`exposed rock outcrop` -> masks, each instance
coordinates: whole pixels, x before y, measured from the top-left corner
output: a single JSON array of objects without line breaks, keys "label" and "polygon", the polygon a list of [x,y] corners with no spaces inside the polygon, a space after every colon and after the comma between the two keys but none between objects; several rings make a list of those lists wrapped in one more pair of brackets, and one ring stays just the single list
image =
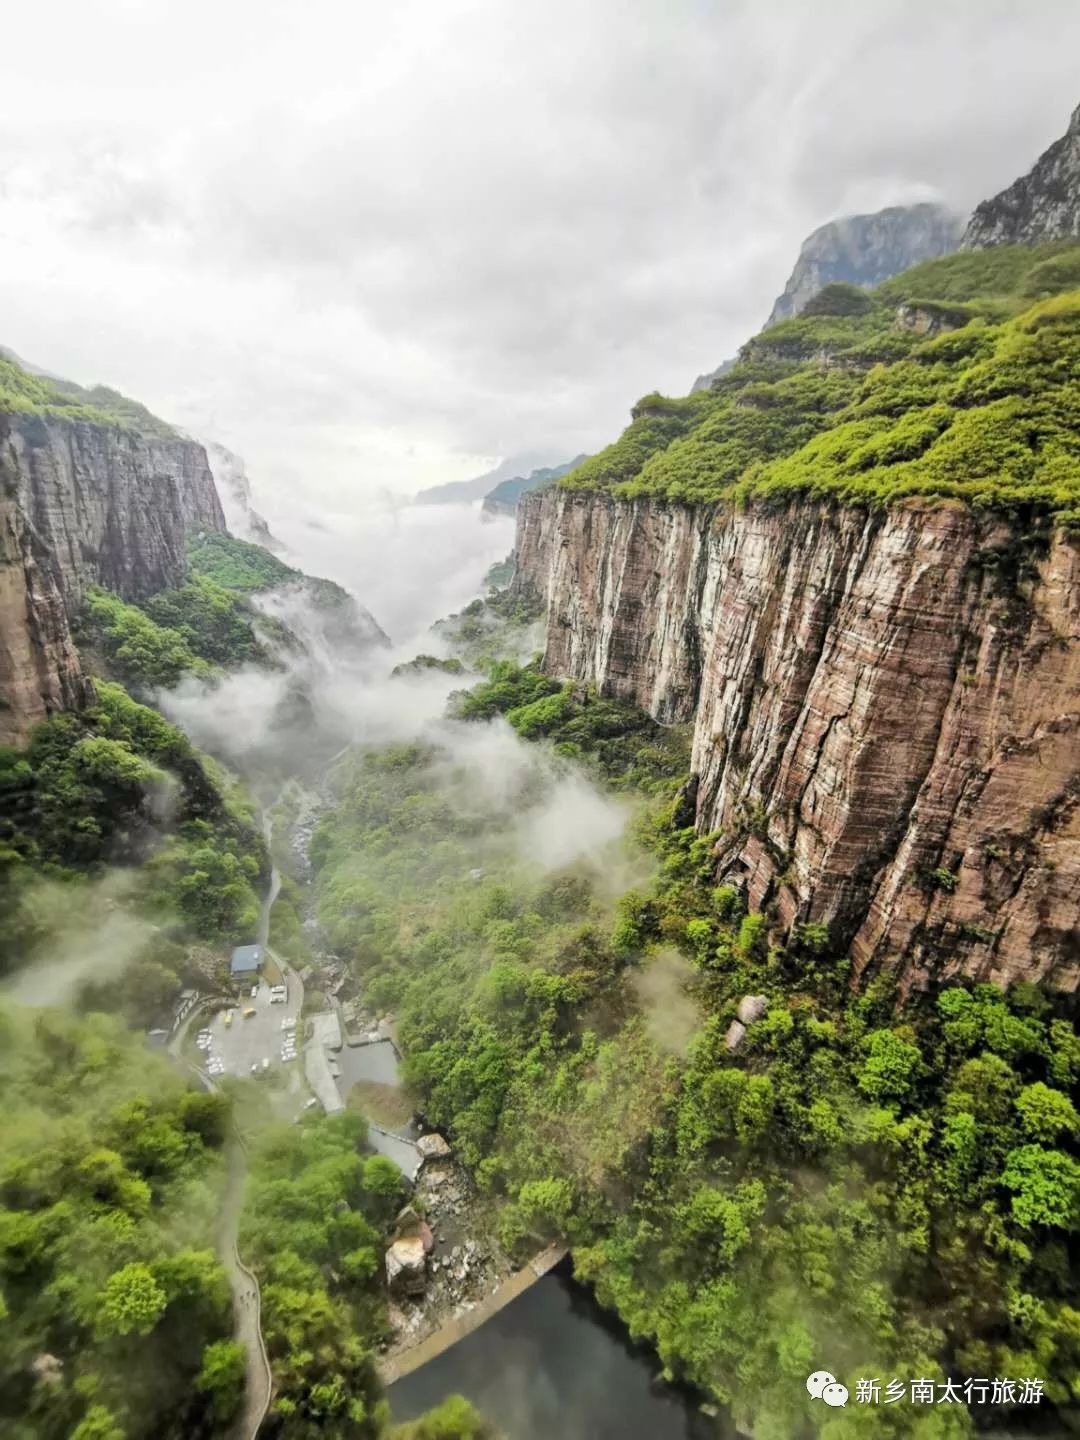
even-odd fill
[{"label": "exposed rock outcrop", "polygon": [[522,498],[517,522],[518,585],[533,588],[547,599],[547,669],[597,684],[603,693],[632,701],[662,721],[693,721],[697,826],[720,831],[717,873],[785,923],[825,921],[838,945],[850,945],[859,969],[902,964],[908,984],[956,971],[1004,982],[1021,976],[1072,989],[1080,979],[1080,548],[1060,531],[1028,540],[1002,522],[957,505],[920,503],[878,512],[800,500],[783,508],[699,509],[554,489]]},{"label": "exposed rock outcrop", "polygon": [[840,282],[872,287],[919,262],[949,253],[958,247],[962,223],[960,218],[944,207],[932,202],[905,206],[893,206],[874,213],[843,217],[819,227],[803,242],[797,262],[767,321],[767,326],[800,313],[810,299],[829,283]]},{"label": "exposed rock outcrop", "polygon": [[71,624],[88,586],[98,583],[130,599],[179,582],[185,571],[187,538],[204,529],[225,529],[224,517],[202,446],[184,439],[149,436],[115,426],[26,414],[0,415],[0,743],[20,743],[34,725],[55,711],[82,703],[88,694],[71,636]]},{"label": "exposed rock outcrop", "polygon": [[279,553],[285,548],[271,531],[264,517],[254,508],[251,484],[247,474],[244,460],[218,442],[206,440],[205,447],[208,461],[222,506],[230,533],[234,536],[260,545],[274,553]]},{"label": "exposed rock outcrop", "polygon": [[1066,133],[1046,150],[1027,174],[1019,178],[1003,191],[978,205],[967,225],[961,243],[962,249],[977,249],[999,244],[1032,244],[1067,238],[1080,238],[1080,109],[1079,105],[1072,114]]},{"label": "exposed rock outcrop", "polygon": [[[871,288],[919,262],[955,251],[959,243],[963,221],[946,207],[931,202],[912,205],[889,207],[874,213],[843,217],[820,226],[803,242],[798,259],[784,289],[774,303],[765,328],[802,312],[811,299],[828,284],[843,283]],[[696,378],[690,392],[711,388],[712,382],[730,370],[737,361],[733,358],[724,361],[715,369]]]}]

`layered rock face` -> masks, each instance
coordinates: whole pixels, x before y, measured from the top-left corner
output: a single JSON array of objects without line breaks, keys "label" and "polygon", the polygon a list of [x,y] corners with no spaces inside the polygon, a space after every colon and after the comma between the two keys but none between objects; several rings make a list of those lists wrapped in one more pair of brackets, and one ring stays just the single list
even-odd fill
[{"label": "layered rock face", "polygon": [[87,693],[69,629],[88,585],[100,584],[130,599],[179,582],[185,571],[187,538],[203,529],[223,530],[226,524],[202,446],[188,440],[147,437],[118,427],[24,415],[0,415],[0,743],[22,743],[32,726],[54,711],[80,703]]},{"label": "layered rock face", "polygon": [[547,597],[547,668],[638,704],[660,721],[693,721],[698,827],[719,831],[718,875],[745,888],[750,904],[771,908],[782,923],[825,921],[836,944],[850,946],[859,972],[900,965],[908,986],[956,971],[1005,983],[1021,976],[1074,990],[1080,979],[1080,550],[1060,532],[1025,543],[1005,526],[958,506],[915,505],[876,513],[802,500],[782,509],[704,510],[555,490],[522,497],[518,522],[518,580]]},{"label": "layered rock face", "polygon": [[961,244],[962,249],[978,249],[997,244],[1032,244],[1067,238],[1080,238],[1080,109],[1079,105],[1072,115],[1066,133],[1046,150],[1030,171],[996,196],[979,204],[968,223]]}]

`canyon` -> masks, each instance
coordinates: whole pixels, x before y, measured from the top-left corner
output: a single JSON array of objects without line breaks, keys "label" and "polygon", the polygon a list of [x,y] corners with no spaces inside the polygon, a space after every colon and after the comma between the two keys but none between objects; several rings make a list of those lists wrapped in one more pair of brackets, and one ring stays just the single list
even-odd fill
[{"label": "canyon", "polygon": [[752,907],[769,908],[782,925],[826,924],[833,944],[850,947],[858,976],[897,966],[907,988],[959,974],[1005,984],[1022,977],[1071,991],[1080,980],[1080,548],[1059,529],[1034,526],[1031,534],[960,505],[913,502],[884,511],[798,499],[783,506],[697,507],[556,490],[523,496],[519,506],[516,585],[540,595],[546,607],[546,669],[639,705],[661,722],[693,722],[697,828],[716,832],[717,880],[739,885]]}]

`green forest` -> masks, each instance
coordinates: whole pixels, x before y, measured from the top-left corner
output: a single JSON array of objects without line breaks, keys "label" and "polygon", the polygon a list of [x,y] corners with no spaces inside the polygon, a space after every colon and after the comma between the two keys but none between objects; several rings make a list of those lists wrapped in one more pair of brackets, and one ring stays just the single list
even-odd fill
[{"label": "green forest", "polygon": [[0,1166],[0,1411],[3,1433],[15,1440],[153,1440],[218,1435],[217,1420],[231,1420],[240,1396],[235,1367],[229,1367],[231,1313],[228,1280],[214,1253],[214,1220],[221,1195],[227,1104],[221,1098],[191,1090],[165,1059],[156,1057],[118,1020],[97,1012],[81,1019],[58,1010],[37,1011],[30,1022],[7,1005],[0,1012],[0,1091],[5,1117]]},{"label": "green forest", "polygon": [[[1074,1276],[1080,1209],[1080,1042],[1069,1014],[1033,987],[953,986],[902,1006],[885,979],[852,993],[849,962],[813,924],[782,938],[712,876],[711,838],[693,831],[687,733],[512,659],[536,616],[530,601],[503,590],[439,627],[462,659],[421,656],[394,684],[434,664],[457,680],[444,723],[423,740],[351,750],[332,770],[333,799],[310,844],[319,923],[376,1008],[395,1010],[410,1082],[493,1206],[501,1245],[522,1258],[555,1237],[572,1243],[576,1273],[658,1354],[662,1368],[768,1440],[788,1440],[810,1422],[828,1440],[873,1433],[941,1440],[974,1433],[965,1408],[857,1408],[815,1417],[801,1380],[823,1354],[840,1377],[1038,1376],[1063,1422],[1079,1411],[1080,1305]],[[266,849],[241,785],[117,682],[98,680],[94,705],[41,726],[27,749],[0,755],[6,968],[21,966],[55,942],[57,890],[94,911],[98,889],[118,867],[132,883],[123,903],[153,926],[123,976],[83,983],[73,1014],[44,1010],[29,1028],[9,1014],[0,1077],[12,1122],[0,1183],[0,1286],[17,1321],[0,1348],[18,1437],[135,1440],[144,1435],[220,1435],[235,1413],[244,1380],[211,1220],[223,1190],[227,1136],[235,1114],[251,1149],[241,1248],[262,1281],[264,1333],[275,1377],[274,1432],[289,1440],[385,1436],[392,1427],[374,1361],[389,1332],[379,1263],[388,1228],[405,1195],[397,1169],[367,1150],[358,1114],[280,1126],[238,1091],[200,1097],[124,1028],[149,1026],[190,979],[191,950],[249,938],[267,871]],[[582,781],[624,808],[629,825],[583,864],[539,867],[514,839],[558,785]],[[203,650],[217,631],[169,608],[188,590],[215,614],[273,568],[239,550],[235,566],[146,601],[136,612]],[[477,790],[468,747],[504,726],[524,745],[518,793],[497,803]],[[419,1440],[488,1436],[488,1423],[457,1399],[400,1432]],[[167,1350],[154,1405],[121,1382],[128,1369],[154,1365]],[[745,996],[761,1011],[736,1051],[725,1037]],[[214,664],[247,663],[226,632]],[[289,881],[292,931],[303,894]]]},{"label": "green forest", "polygon": [[181,438],[178,431],[154,415],[141,404],[104,385],[85,388],[67,380],[35,373],[27,369],[7,352],[0,355],[0,413],[55,419],[68,423],[80,421],[121,429],[151,438],[165,440]]},{"label": "green forest", "polygon": [[[476,1182],[502,1248],[521,1262],[553,1239],[571,1244],[575,1272],[656,1356],[664,1376],[764,1440],[888,1436],[951,1440],[1027,1419],[1004,1407],[815,1409],[802,1381],[825,1357],[839,1378],[1039,1377],[1050,1423],[1080,1434],[1080,1039],[1066,1001],[1029,985],[952,984],[904,998],[886,976],[853,990],[850,960],[815,923],[782,933],[715,878],[713,837],[695,832],[688,734],[529,662],[540,607],[511,586],[505,562],[489,573],[489,594],[433,627],[430,648],[385,676],[403,698],[419,677],[453,686],[443,719],[398,742],[347,747],[321,778],[310,871],[288,874],[271,917],[271,944],[301,965],[320,947],[343,960],[372,1011],[395,1014],[409,1088]],[[218,1240],[231,1167],[241,1146],[248,1176],[238,1246],[261,1282],[262,1328],[275,1381],[269,1440],[494,1440],[499,1424],[456,1397],[412,1424],[394,1427],[377,1369],[391,1334],[381,1257],[408,1190],[355,1112],[283,1123],[249,1079],[203,1094],[141,1035],[169,1018],[183,986],[223,986],[230,946],[253,940],[272,863],[249,788],[154,709],[160,690],[192,678],[212,688],[246,666],[281,674],[301,643],[257,598],[292,586],[347,625],[351,597],[245,542],[210,533],[193,539],[181,583],[135,601],[91,589],[77,633],[94,696],[82,710],[49,718],[22,749],[0,748],[0,977],[14,984],[76,951],[92,964],[63,1005],[0,1008],[0,1094],[7,1108],[0,1176],[0,1419],[15,1440],[213,1440],[230,1432],[246,1380]],[[810,495],[869,505],[923,498],[1037,512],[1080,525],[1078,247],[965,252],[921,265],[870,293],[837,284],[751,342],[711,389],[680,399],[645,396],[623,437],[558,482],[568,488],[699,504]],[[4,360],[0,409],[158,431],[131,401],[37,378]],[[545,844],[585,820],[603,822],[585,857],[545,859]],[[515,757],[506,782],[487,783],[486,746]],[[274,856],[288,858],[288,801],[273,828]]]},{"label": "green forest", "polygon": [[[348,760],[337,777],[339,804],[315,832],[320,917],[335,948],[351,958],[371,999],[396,1011],[412,1080],[500,1210],[500,1237],[523,1254],[557,1235],[573,1242],[576,1270],[639,1336],[654,1343],[667,1372],[722,1402],[763,1440],[787,1440],[812,1421],[825,1438],[878,1434],[949,1437],[974,1433],[965,1408],[864,1408],[815,1417],[801,1381],[824,1354],[839,1377],[1039,1376],[1062,1417],[1076,1416],[1080,1382],[1080,1297],[1076,1286],[1080,1046],[1072,1020],[1034,987],[955,986],[903,1007],[885,979],[854,995],[847,957],[832,953],[822,927],[801,926],[783,943],[712,874],[710,837],[695,834],[682,790],[687,761],[678,736],[619,706],[551,680],[534,667],[504,663],[451,705],[461,724],[503,715],[518,734],[617,793],[639,797],[630,852],[545,875],[513,857],[512,822],[458,789],[452,758],[429,746],[390,747]],[[758,996],[762,1013],[736,1054],[724,1044],[740,998]],[[609,876],[638,869],[637,884],[613,896]]]},{"label": "green forest", "polygon": [[787,499],[800,494],[874,506],[923,497],[1002,509],[1036,507],[1080,529],[1080,404],[1074,379],[1080,362],[1080,248],[1060,243],[962,252],[920,264],[869,292],[841,284],[828,285],[796,316],[773,325],[743,346],[738,363],[706,389],[679,400],[651,394],[634,406],[631,424],[619,439],[557,482],[562,487],[701,504]]}]

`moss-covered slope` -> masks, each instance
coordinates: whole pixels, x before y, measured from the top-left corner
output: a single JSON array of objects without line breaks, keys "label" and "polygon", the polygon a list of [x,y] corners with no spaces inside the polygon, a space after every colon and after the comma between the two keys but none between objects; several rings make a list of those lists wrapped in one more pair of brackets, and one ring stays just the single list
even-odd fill
[{"label": "moss-covered slope", "polygon": [[565,487],[694,503],[808,492],[854,503],[891,503],[918,493],[991,506],[1036,505],[1080,526],[1080,247],[1057,244],[961,253],[922,263],[869,293],[844,285],[827,286],[799,316],[777,324],[745,345],[738,364],[706,390],[678,400],[650,394],[634,407],[631,424],[616,442],[578,467],[559,483]]},{"label": "moss-covered slope", "polygon": [[19,363],[10,353],[0,350],[0,413],[29,414],[74,421],[80,420],[102,425],[114,426],[146,436],[168,439],[180,438],[178,432],[139,403],[106,386],[83,387],[71,381],[32,372]]}]

